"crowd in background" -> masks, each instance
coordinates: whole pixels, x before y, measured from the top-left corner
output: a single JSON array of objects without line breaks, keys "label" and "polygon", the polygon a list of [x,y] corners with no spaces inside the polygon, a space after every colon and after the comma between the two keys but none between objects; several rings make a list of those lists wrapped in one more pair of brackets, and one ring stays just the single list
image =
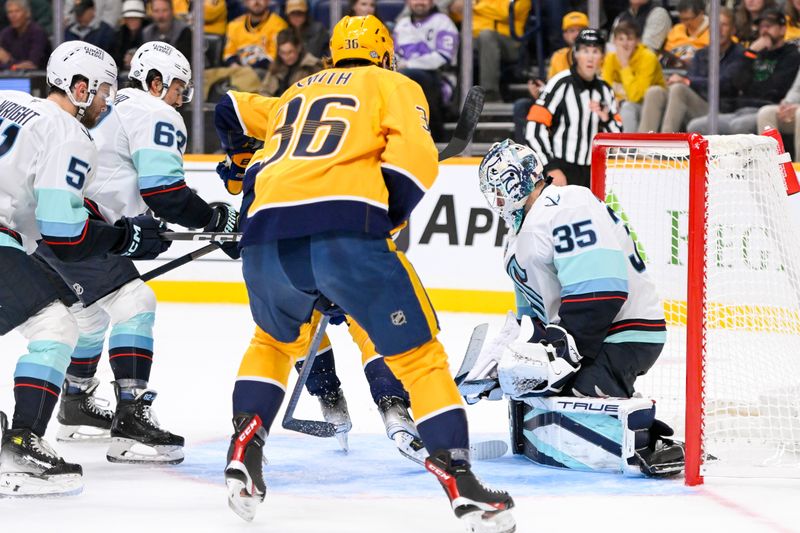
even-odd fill
[{"label": "crowd in background", "polygon": [[[619,108],[615,117],[623,131],[707,131],[708,50],[710,25],[707,0],[602,0],[600,34],[608,39],[598,77],[611,87]],[[204,0],[205,96],[212,101],[229,88],[278,95],[293,82],[321,69],[328,52],[328,0]],[[795,80],[800,62],[800,0],[723,0],[720,23],[721,133],[753,133],[766,124],[791,134],[800,122],[795,117],[800,107],[800,78]],[[548,79],[538,79],[532,40],[524,38],[532,20],[532,0],[514,0],[513,25],[509,16],[510,0],[473,0],[474,71],[476,81],[487,90],[487,102],[514,102],[514,137],[525,142],[530,112],[551,79],[573,67],[573,45],[580,31],[589,27],[586,1],[538,0]],[[422,86],[431,107],[431,128],[438,141],[443,135],[442,125],[455,106],[459,37],[465,0],[350,0],[346,15],[376,14],[394,33],[398,68]],[[190,58],[192,51],[191,14],[200,0],[64,0],[64,40],[87,40],[111,53],[124,73],[137,47],[150,39],[169,42]],[[0,0],[0,70],[43,70],[52,44],[53,18],[50,0]],[[527,81],[529,96],[514,100],[508,87]]]}]

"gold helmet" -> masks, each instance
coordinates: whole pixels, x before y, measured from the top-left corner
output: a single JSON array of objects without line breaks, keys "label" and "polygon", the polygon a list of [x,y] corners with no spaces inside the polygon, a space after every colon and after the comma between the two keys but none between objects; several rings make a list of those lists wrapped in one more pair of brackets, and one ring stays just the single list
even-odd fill
[{"label": "gold helmet", "polygon": [[395,70],[395,61],[393,40],[388,30],[378,18],[372,15],[353,17],[346,16],[337,23],[332,32],[330,47],[334,66],[342,60],[351,59],[362,59],[383,67],[383,59],[388,56],[389,68]]}]

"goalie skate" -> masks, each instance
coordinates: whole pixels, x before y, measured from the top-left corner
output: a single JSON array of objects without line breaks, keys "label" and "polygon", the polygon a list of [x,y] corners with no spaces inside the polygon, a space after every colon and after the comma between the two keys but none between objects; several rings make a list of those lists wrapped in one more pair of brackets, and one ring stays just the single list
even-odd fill
[{"label": "goalie skate", "polygon": [[322,395],[319,400],[323,416],[325,421],[334,425],[336,431],[335,435],[343,451],[347,452],[349,450],[348,437],[348,433],[352,428],[352,422],[350,418],[346,400],[341,387],[333,393]]},{"label": "goalie skate", "polygon": [[266,432],[258,415],[241,414],[236,416],[233,421],[235,431],[232,437],[227,456],[228,462],[225,472],[225,479],[228,492],[228,505],[238,516],[247,521],[253,521],[257,507],[265,498],[266,487],[263,477],[262,463],[264,462],[262,449],[266,438]]},{"label": "goalie skate", "polygon": [[158,421],[152,409],[152,405],[157,393],[151,390],[143,390],[132,400],[119,400],[110,431],[111,443],[107,452],[108,461],[116,463],[145,464],[180,464],[184,458],[183,446],[185,439],[160,428]]},{"label": "goalie skate", "polygon": [[2,428],[2,444],[0,448],[0,497],[11,497],[62,496],[77,494],[83,490],[81,465],[65,462],[44,440],[28,429],[8,429],[7,416],[0,412],[0,428]]},{"label": "goalie skate", "polygon": [[110,430],[114,414],[112,410],[105,408],[109,404],[107,400],[96,398],[94,393],[99,384],[98,380],[93,378],[85,390],[74,394],[68,394],[66,385],[62,394],[57,419],[60,425],[56,438],[60,442],[108,442],[110,438]]},{"label": "goalie skate", "polygon": [[510,511],[514,506],[513,500],[507,492],[487,489],[472,472],[468,463],[454,465],[450,451],[441,450],[426,460],[426,469],[436,475],[450,501],[455,514],[464,524],[468,533],[513,533],[517,527]]}]

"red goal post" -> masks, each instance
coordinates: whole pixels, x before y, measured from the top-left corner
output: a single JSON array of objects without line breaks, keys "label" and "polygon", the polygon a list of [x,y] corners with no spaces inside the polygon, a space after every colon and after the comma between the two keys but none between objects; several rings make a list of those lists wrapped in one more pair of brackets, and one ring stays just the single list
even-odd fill
[{"label": "red goal post", "polygon": [[[759,136],[739,136],[746,147],[750,140],[758,147],[757,155],[748,155],[743,151],[729,157],[725,137],[705,137],[698,134],[614,134],[602,133],[595,136],[592,148],[592,192],[602,201],[607,201],[614,184],[614,173],[625,174],[626,185],[619,185],[620,189],[631,191],[638,178],[642,175],[642,190],[622,201],[629,209],[632,202],[659,194],[665,185],[653,186],[642,173],[654,167],[656,176],[688,175],[688,200],[686,233],[685,316],[685,401],[686,485],[703,484],[702,468],[709,449],[705,446],[706,418],[706,385],[707,360],[708,281],[709,234],[720,229],[709,229],[709,164],[716,165],[724,159],[735,168],[753,166],[754,170],[742,170],[756,177],[761,171],[759,165],[767,165],[771,168],[781,168],[787,187],[792,187],[793,172],[783,153],[779,134],[775,145]],[[719,402],[728,406],[718,410],[725,416],[739,408],[732,403]],[[727,168],[723,170],[713,166],[717,175],[737,173]],[[709,138],[718,148],[709,152]],[[745,179],[735,175],[730,181],[741,181]],[[731,186],[734,193],[741,184],[735,183]],[[753,158],[758,158],[758,165],[753,165]],[[769,227],[763,233],[775,232]],[[749,310],[746,304],[737,307]],[[759,187],[750,183],[750,189]],[[631,229],[636,232],[636,222]],[[752,218],[759,219],[758,212]]]}]

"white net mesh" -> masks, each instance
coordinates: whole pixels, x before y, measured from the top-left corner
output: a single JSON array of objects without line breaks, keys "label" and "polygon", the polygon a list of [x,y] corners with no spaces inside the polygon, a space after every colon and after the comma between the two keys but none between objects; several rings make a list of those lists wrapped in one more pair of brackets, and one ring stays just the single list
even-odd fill
[{"label": "white net mesh", "polygon": [[[773,140],[759,136],[708,136],[707,249],[704,406],[704,451],[718,460],[705,460],[701,471],[706,475],[800,476],[800,238],[789,213],[785,187]],[[636,382],[638,391],[657,400],[658,415],[683,434],[686,393],[686,315],[689,184],[689,148],[632,147],[624,146],[607,148],[606,171],[606,201],[629,224],[664,303],[668,327],[668,341],[662,355],[651,371]]]}]

